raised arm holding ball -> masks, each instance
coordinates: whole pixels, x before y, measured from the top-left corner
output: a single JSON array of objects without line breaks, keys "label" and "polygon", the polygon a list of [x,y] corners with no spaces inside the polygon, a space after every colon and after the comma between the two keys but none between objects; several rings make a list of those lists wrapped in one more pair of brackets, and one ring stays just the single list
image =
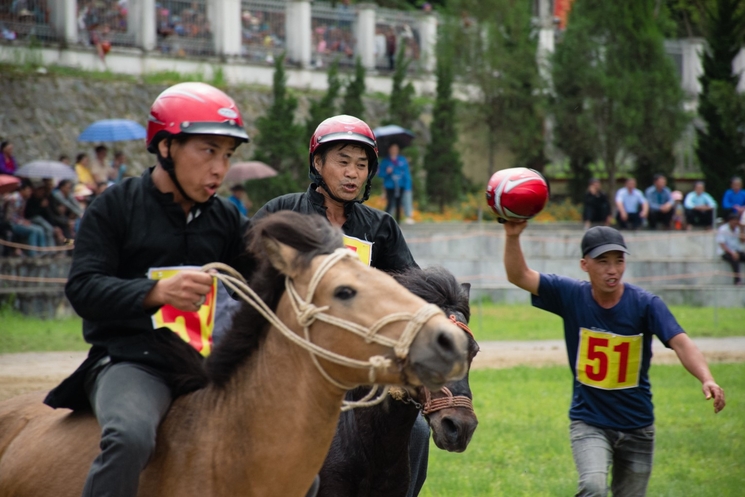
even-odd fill
[{"label": "raised arm holding ball", "polygon": [[[525,261],[519,239],[527,224],[525,219],[507,218],[504,223],[505,235],[504,265],[509,281],[532,294],[532,305],[562,316],[569,365],[574,377],[572,403],[569,413],[572,451],[579,476],[578,496],[608,495],[608,472],[612,468],[611,490],[614,496],[644,496],[652,469],[655,432],[651,389],[648,374],[652,353],[652,340],[654,334],[668,347],[673,349],[686,369],[700,381],[706,399],[713,399],[715,414],[725,407],[724,392],[715,382],[702,354],[680,326],[661,299],[643,289],[622,281],[628,250],[622,235],[614,228],[594,227],[585,232],[581,244],[580,268],[590,276],[588,282],[551,274],[543,274],[531,269]],[[520,203],[515,199],[501,196],[501,203]]]}]

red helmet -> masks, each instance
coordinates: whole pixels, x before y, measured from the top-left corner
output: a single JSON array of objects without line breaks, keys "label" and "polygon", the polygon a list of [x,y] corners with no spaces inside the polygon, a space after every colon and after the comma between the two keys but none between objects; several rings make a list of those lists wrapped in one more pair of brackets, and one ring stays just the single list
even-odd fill
[{"label": "red helmet", "polygon": [[243,121],[234,100],[220,90],[204,83],[190,82],[174,85],[162,92],[156,99],[151,107],[148,121],[146,141],[148,152],[157,153],[157,144],[164,136],[183,134],[208,134],[234,137],[242,142],[248,142],[249,138],[243,127]]},{"label": "red helmet", "polygon": [[374,134],[368,125],[363,121],[355,117],[347,115],[338,115],[327,119],[318,125],[310,140],[309,149],[310,173],[311,179],[318,175],[314,165],[314,154],[321,145],[339,141],[347,141],[356,142],[368,149],[372,152],[371,162],[369,166],[368,178],[374,177],[377,171],[378,165],[378,149]]}]

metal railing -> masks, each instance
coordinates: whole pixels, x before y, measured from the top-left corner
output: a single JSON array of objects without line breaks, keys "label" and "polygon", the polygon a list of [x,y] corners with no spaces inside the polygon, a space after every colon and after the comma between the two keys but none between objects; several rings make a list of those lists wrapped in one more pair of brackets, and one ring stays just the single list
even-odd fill
[{"label": "metal railing", "polygon": [[77,0],[77,12],[78,36],[82,45],[95,47],[98,51],[108,51],[111,45],[134,47],[135,43],[134,35],[128,33],[128,27],[127,8],[117,0]]},{"label": "metal railing", "polygon": [[0,40],[8,42],[19,40],[55,41],[58,37],[54,29],[49,22],[47,0],[0,0]]},{"label": "metal railing", "polygon": [[381,8],[377,8],[376,13],[376,36],[375,40],[376,54],[376,68],[383,70],[393,70],[396,54],[401,44],[405,46],[405,57],[410,61],[409,71],[417,71],[419,67],[419,62],[421,55],[421,37],[419,31],[419,16],[413,12]]},{"label": "metal railing", "polygon": [[213,35],[208,17],[206,0],[159,0],[156,14],[157,44],[158,48],[161,52],[176,56],[197,55],[214,55],[214,48]]},{"label": "metal railing", "polygon": [[272,63],[275,57],[286,50],[286,2],[273,0],[242,0],[241,7],[242,55],[250,60]]},{"label": "metal railing", "polygon": [[315,67],[320,68],[328,65],[334,60],[338,58],[340,65],[354,66],[356,42],[357,9],[347,1],[338,2],[335,8],[329,2],[314,2],[311,7],[312,59]]}]

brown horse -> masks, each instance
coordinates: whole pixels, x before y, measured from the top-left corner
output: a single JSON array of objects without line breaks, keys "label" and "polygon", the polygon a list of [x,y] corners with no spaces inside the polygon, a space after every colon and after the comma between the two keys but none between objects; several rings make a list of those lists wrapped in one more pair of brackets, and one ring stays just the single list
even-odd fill
[{"label": "brown horse", "polygon": [[[207,361],[208,385],[176,399],[159,429],[155,454],[141,475],[139,496],[304,496],[321,466],[334,434],[345,391],[331,382],[354,386],[368,383],[418,385],[439,389],[447,380],[462,376],[466,370],[467,341],[465,335],[441,313],[426,312],[428,305],[383,273],[363,265],[353,256],[341,253],[342,233],[320,218],[282,211],[261,221],[254,226],[249,249],[261,263],[251,280],[251,286],[260,289],[262,298],[293,335],[285,336],[248,305],[238,313],[231,329]],[[71,497],[80,495],[89,466],[97,454],[100,434],[95,418],[89,413],[49,409],[41,403],[43,396],[32,394],[0,403],[0,497]],[[305,337],[327,354],[315,356],[290,341],[302,342]],[[372,365],[361,369],[349,360]],[[395,347],[378,343],[387,340],[395,343]],[[295,296],[306,295],[305,302]]]}]

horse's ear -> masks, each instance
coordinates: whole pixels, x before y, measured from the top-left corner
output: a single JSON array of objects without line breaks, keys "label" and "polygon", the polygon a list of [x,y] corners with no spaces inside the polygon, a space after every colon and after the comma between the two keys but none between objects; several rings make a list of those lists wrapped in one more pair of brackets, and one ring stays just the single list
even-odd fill
[{"label": "horse's ear", "polygon": [[298,251],[287,245],[283,244],[275,239],[268,236],[263,236],[261,242],[266,254],[273,267],[283,274],[291,278],[295,278],[299,273],[296,262]]},{"label": "horse's ear", "polygon": [[465,283],[461,283],[461,287],[464,292],[465,292],[466,296],[470,299],[470,294],[471,284],[467,282]]}]

